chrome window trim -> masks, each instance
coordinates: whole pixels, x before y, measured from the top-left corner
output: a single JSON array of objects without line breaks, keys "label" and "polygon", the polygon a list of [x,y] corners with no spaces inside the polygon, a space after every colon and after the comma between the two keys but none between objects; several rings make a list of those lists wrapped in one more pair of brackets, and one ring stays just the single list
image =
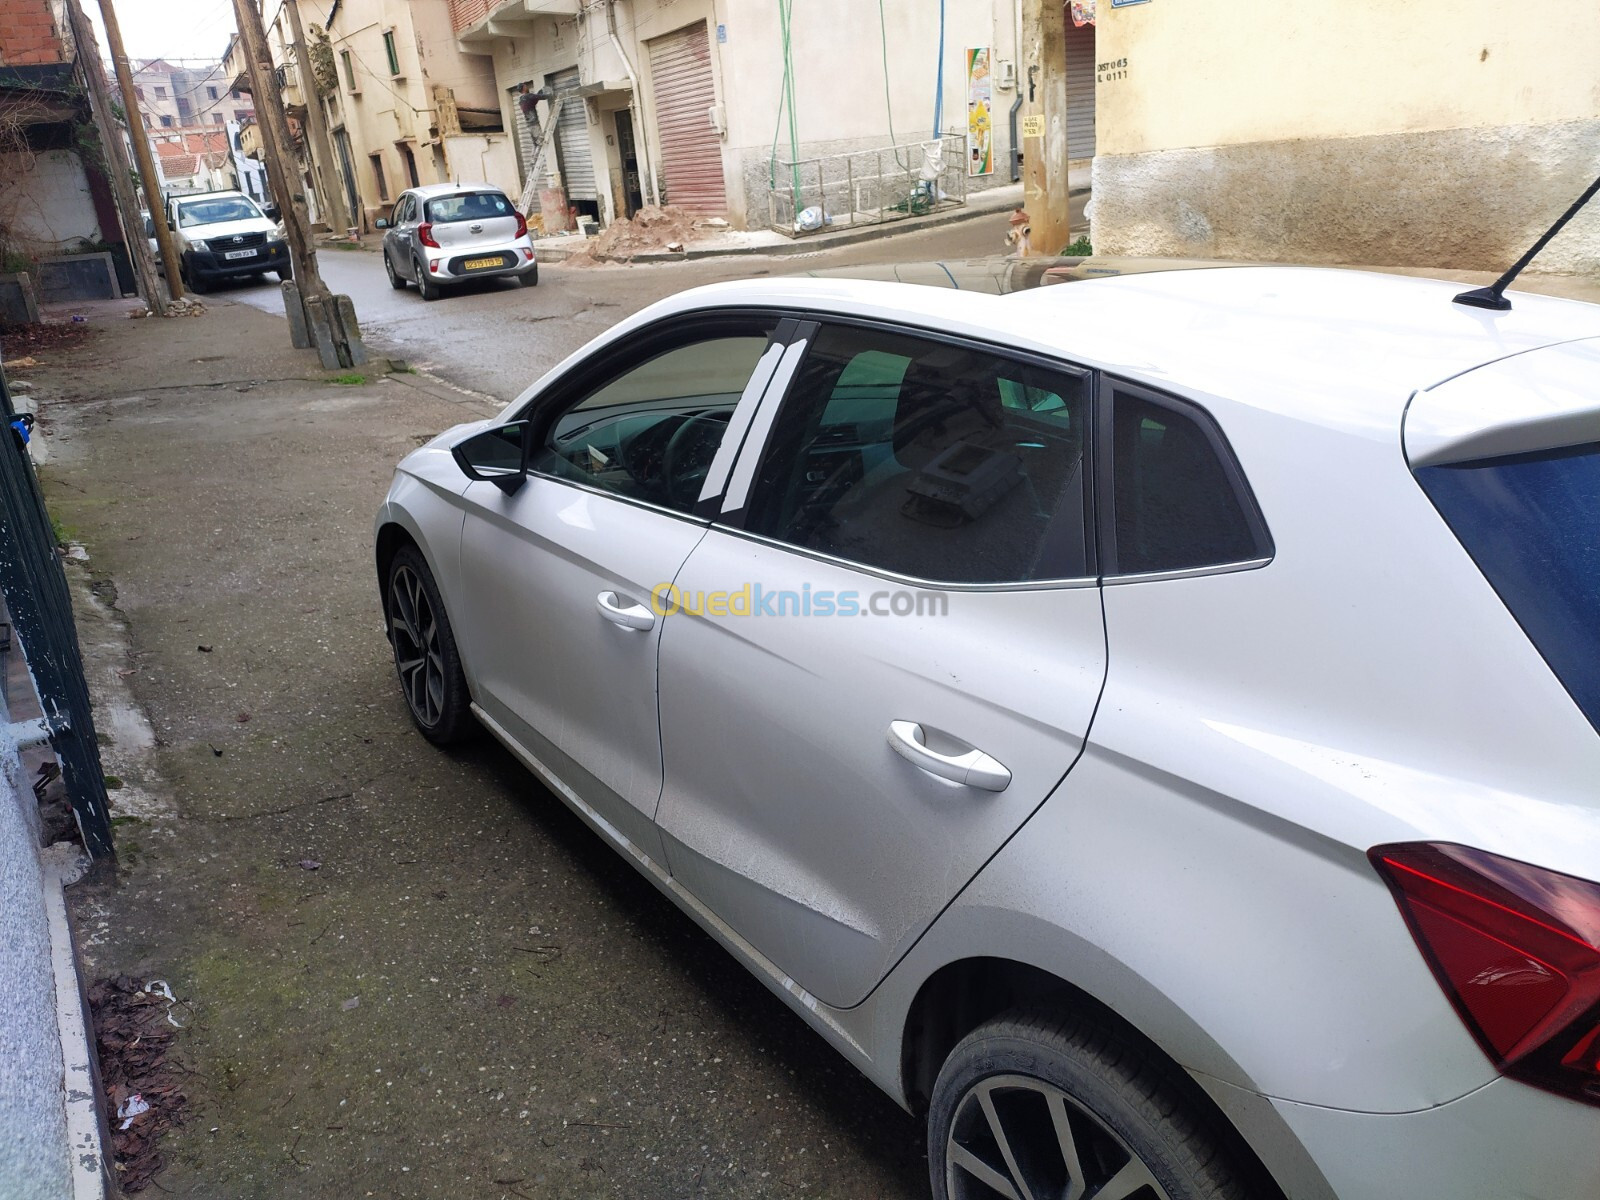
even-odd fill
[{"label": "chrome window trim", "polygon": [[703,528],[710,525],[710,519],[697,516],[683,511],[625,495],[578,481],[564,478],[529,468],[528,475],[529,479],[539,479],[561,486],[588,493],[595,496],[679,519]]},{"label": "chrome window trim", "polygon": [[[774,424],[798,372],[813,336],[808,332],[787,345],[754,413],[747,432],[740,444],[738,456],[723,494],[720,511],[724,513],[743,510],[747,503],[757,469]],[[755,452],[745,453],[746,446],[753,448]]]},{"label": "chrome window trim", "polygon": [[1260,557],[1252,559],[1169,571],[1137,574],[1109,575],[1101,580],[1104,586],[1186,579],[1257,570],[1268,566],[1274,561],[1273,557]]},{"label": "chrome window trim", "polygon": [[950,592],[1012,592],[1065,590],[1099,586],[1101,580],[1096,576],[1000,583],[968,583],[939,581],[898,574],[759,534],[754,533],[720,522],[713,522],[713,529],[791,554],[836,566],[890,582],[929,591]]},{"label": "chrome window trim", "polygon": [[723,491],[760,407],[760,402],[781,364],[787,347],[773,340],[762,355],[734,409],[709,469],[701,492],[697,498],[696,504],[709,500]]}]

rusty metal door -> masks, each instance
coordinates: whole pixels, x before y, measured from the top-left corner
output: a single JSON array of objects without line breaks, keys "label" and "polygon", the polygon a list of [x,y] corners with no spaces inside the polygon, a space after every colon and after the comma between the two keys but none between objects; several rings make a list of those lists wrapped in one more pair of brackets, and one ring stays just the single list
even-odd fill
[{"label": "rusty metal door", "polygon": [[711,62],[711,52],[706,23],[702,21],[680,31],[648,41],[656,126],[659,133],[661,167],[666,202],[697,214],[721,215],[727,207],[721,138],[711,118],[716,101]]}]

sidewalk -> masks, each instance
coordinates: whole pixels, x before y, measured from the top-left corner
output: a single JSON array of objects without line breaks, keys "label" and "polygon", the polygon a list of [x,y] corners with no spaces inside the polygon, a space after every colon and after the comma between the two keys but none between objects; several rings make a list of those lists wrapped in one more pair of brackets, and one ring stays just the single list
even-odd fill
[{"label": "sidewalk", "polygon": [[[847,246],[1008,212],[1022,202],[1022,186],[1019,182],[971,194],[965,204],[953,206],[922,216],[907,217],[888,222],[840,228],[792,238],[768,228],[714,232],[687,245],[683,251],[650,251],[595,260],[600,263],[619,264],[673,262],[750,255],[782,257],[814,254],[834,248]],[[534,240],[536,255],[540,263],[561,263],[581,252],[591,240],[578,233]]]},{"label": "sidewalk", "polygon": [[89,556],[75,567],[97,714],[120,685],[150,724],[107,722],[106,769],[126,784],[113,795],[121,857],[115,877],[78,884],[69,896],[87,978],[166,979],[183,1005],[186,1027],[177,1037],[189,1115],[165,1140],[161,1187],[176,1195],[252,1200],[446,1196],[516,1197],[801,1195],[915,1197],[926,1184],[915,1125],[845,1063],[819,1053],[814,1035],[491,743],[442,754],[414,733],[394,684],[371,563],[371,521],[398,458],[442,429],[498,407],[408,374],[339,386],[285,346],[282,319],[224,301],[194,319],[97,322],[94,341],[33,371],[53,458],[44,483],[55,514]]}]

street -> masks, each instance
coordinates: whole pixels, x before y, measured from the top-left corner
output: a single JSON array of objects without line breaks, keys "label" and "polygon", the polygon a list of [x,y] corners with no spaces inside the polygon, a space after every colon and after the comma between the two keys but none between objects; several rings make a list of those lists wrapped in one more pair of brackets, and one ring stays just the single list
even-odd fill
[{"label": "street", "polygon": [[483,1196],[488,1197],[919,1197],[927,1193],[921,1122],[898,1110],[487,738],[458,753],[438,752],[413,730],[394,680],[371,567],[371,519],[398,458],[442,428],[486,414],[587,338],[662,294],[735,274],[982,253],[1000,239],[982,219],[811,259],[742,258],[633,269],[549,269],[538,289],[484,288],[433,303],[390,291],[375,253],[324,252],[329,284],[355,296],[373,349],[495,398],[466,396],[423,375],[369,373],[365,384],[338,385],[289,345],[273,286],[236,287],[211,296],[197,319],[97,323],[92,341],[38,373],[51,457],[43,481],[64,535],[87,549],[88,564],[76,564],[90,673],[149,718],[145,738],[125,734],[138,720],[102,718],[121,860],[114,875],[75,889],[74,914],[87,977],[164,978],[183,1002],[178,1049],[190,1111],[164,1138],[163,1191],[196,1198]]},{"label": "street", "polygon": [[[777,275],[892,260],[901,262],[986,256],[1005,253],[1006,215],[1001,213],[821,253],[780,257],[750,255],[653,265],[587,268],[543,267],[539,286],[526,290],[498,280],[466,285],[431,304],[423,302],[413,286],[400,293],[389,287],[379,253],[324,248],[317,257],[330,290],[352,296],[366,336],[373,345],[386,344],[411,365],[437,373],[460,385],[507,401],[595,335],[635,311],[666,296],[691,287],[760,274]],[[226,285],[218,294],[282,317],[282,298],[274,283]],[[1081,212],[1083,196],[1073,206]]]}]

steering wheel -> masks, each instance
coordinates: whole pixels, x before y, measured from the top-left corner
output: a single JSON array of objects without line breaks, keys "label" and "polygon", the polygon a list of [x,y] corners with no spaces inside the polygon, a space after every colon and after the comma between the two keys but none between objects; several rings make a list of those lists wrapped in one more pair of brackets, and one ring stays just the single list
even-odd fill
[{"label": "steering wheel", "polygon": [[661,477],[669,501],[674,507],[687,511],[696,503],[730,418],[730,413],[712,412],[696,414],[687,418],[674,430],[663,451]]}]

